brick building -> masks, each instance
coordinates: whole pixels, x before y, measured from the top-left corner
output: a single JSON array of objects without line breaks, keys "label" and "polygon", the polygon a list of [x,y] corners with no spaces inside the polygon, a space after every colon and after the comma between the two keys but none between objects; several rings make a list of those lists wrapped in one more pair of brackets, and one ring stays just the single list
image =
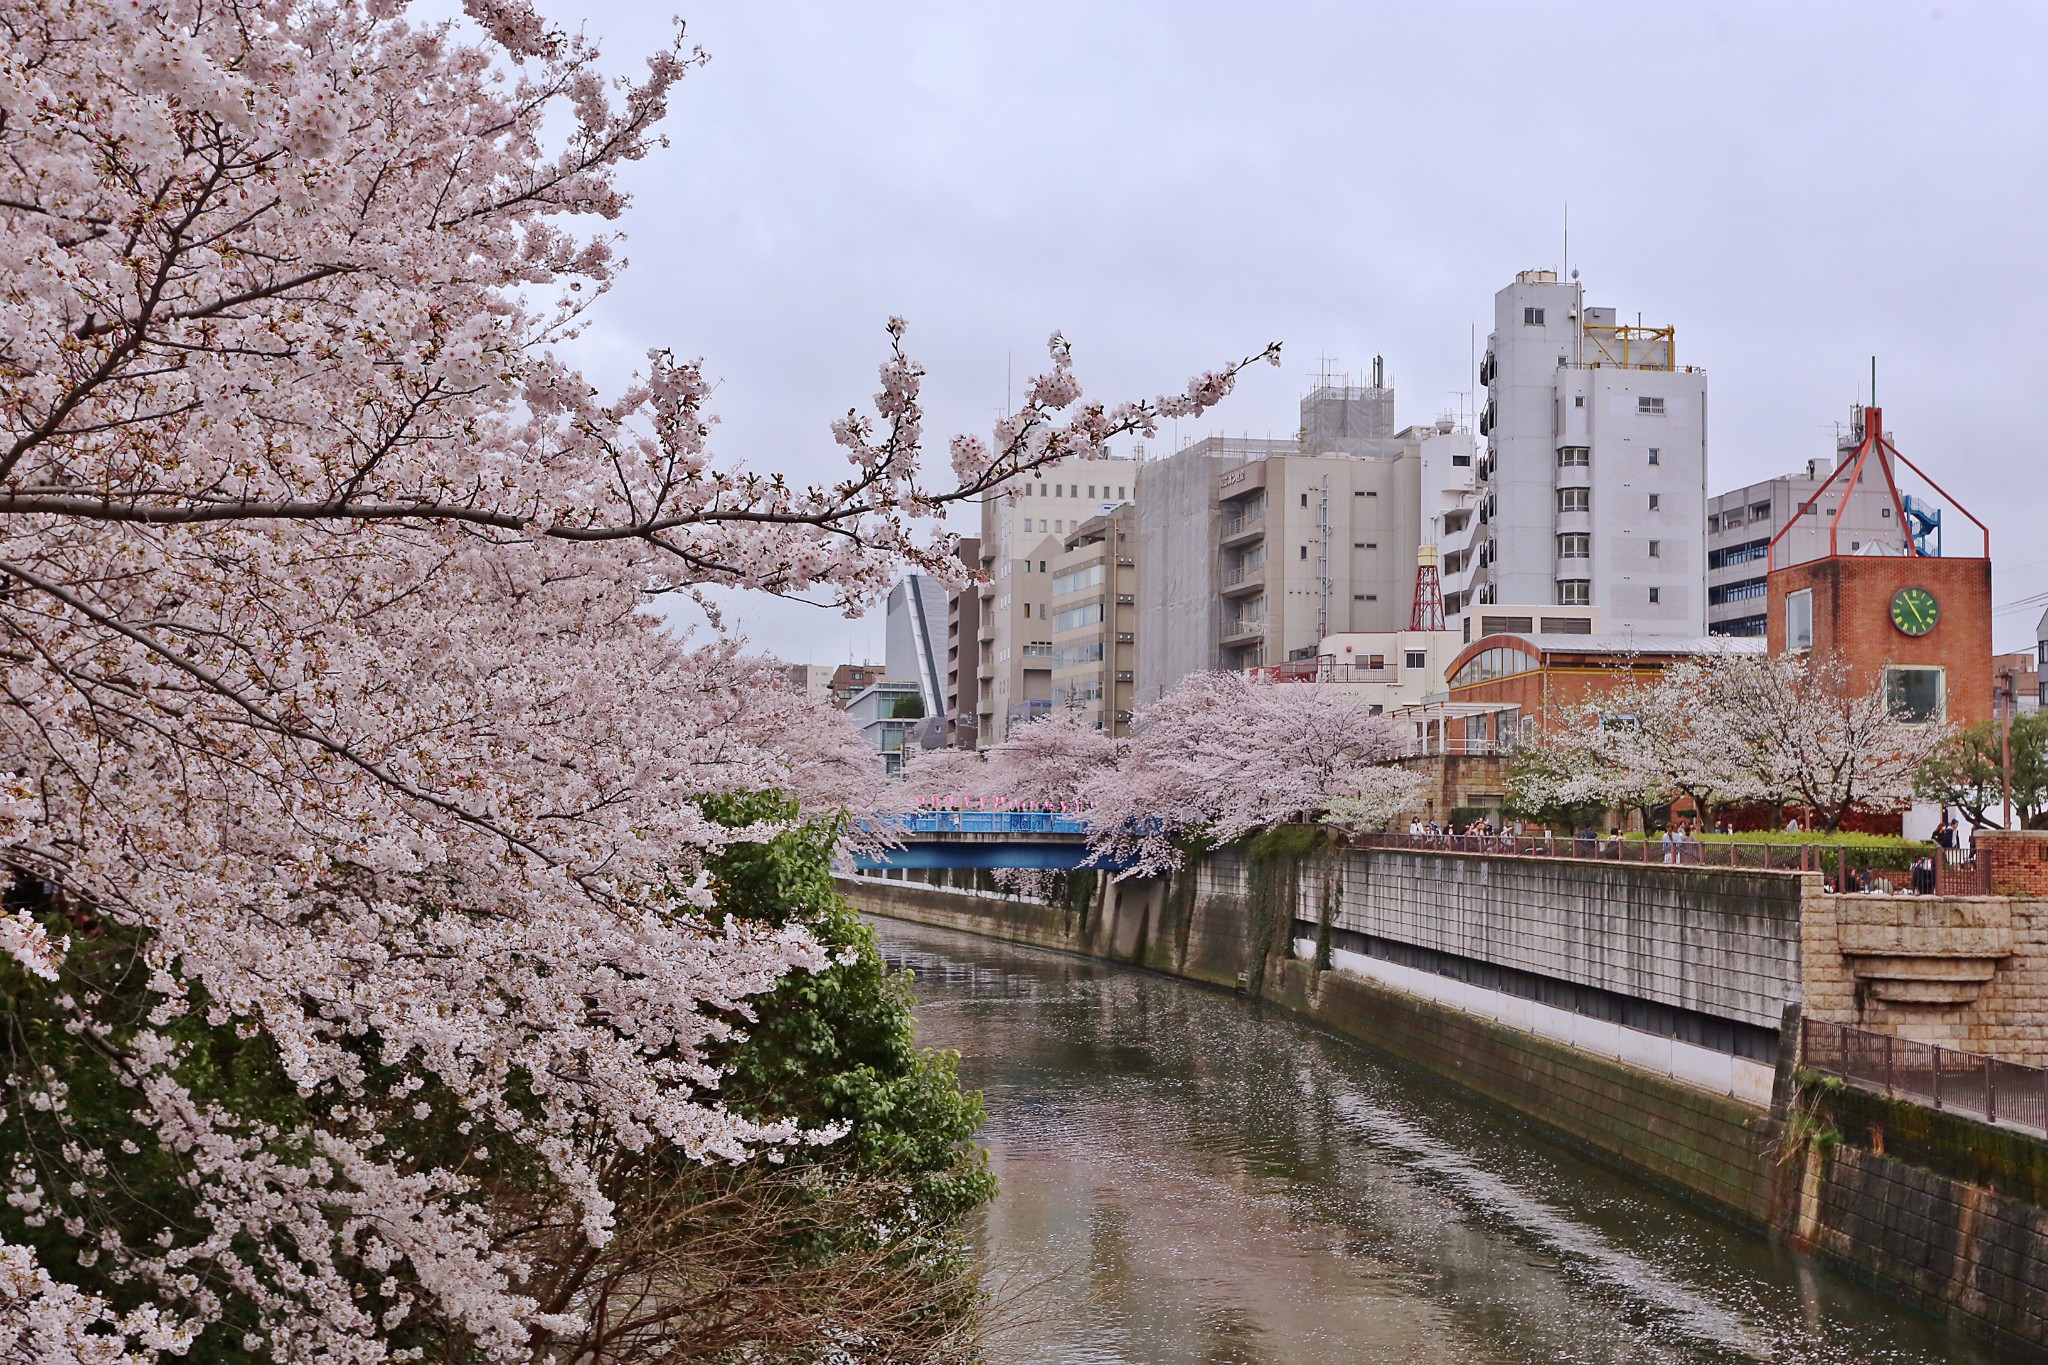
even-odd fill
[{"label": "brick building", "polygon": [[1762,641],[1741,637],[1648,638],[1631,635],[1534,634],[1490,634],[1470,643],[1452,660],[1447,671],[1449,708],[1463,714],[1449,720],[1445,741],[1468,748],[1489,741],[1497,745],[1541,733],[1558,711],[1629,681],[1649,681],[1673,664],[1707,654],[1761,653]]},{"label": "brick building", "polygon": [[[1771,654],[1809,652],[1842,660],[1855,686],[1883,686],[1897,709],[1966,726],[1992,718],[1991,564],[1987,553],[1975,557],[1929,554],[1923,538],[1908,538],[1905,553],[1875,553],[1868,541],[1859,552],[1842,553],[1839,511],[1829,530],[1829,553],[1789,566],[1773,558],[1768,577],[1768,643]],[[1846,460],[1779,532],[1771,547],[1795,527],[1821,524],[1832,483],[1844,488],[1861,483],[1867,468],[1881,476],[1904,523],[1909,502],[1898,493],[1894,467],[1901,463],[1919,474],[1883,433],[1879,408],[1865,409],[1865,435],[1852,460]],[[1964,508],[1953,509],[1984,529]]]}]

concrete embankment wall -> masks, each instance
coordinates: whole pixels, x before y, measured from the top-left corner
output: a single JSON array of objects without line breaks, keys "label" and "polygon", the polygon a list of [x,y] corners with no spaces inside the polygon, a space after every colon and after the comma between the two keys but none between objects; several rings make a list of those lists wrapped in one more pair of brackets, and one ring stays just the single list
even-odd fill
[{"label": "concrete embankment wall", "polygon": [[1796,1202],[1783,1226],[1795,1242],[2024,1360],[2048,1361],[2048,1141],[2010,1128],[1810,1078],[1792,1125],[1798,1144]]},{"label": "concrete embankment wall", "polygon": [[[1364,866],[1311,857],[1287,890],[1297,909],[1291,924],[1255,928],[1253,876],[1241,854],[1224,851],[1171,881],[1103,885],[1074,908],[867,877],[840,881],[851,902],[870,913],[1123,962],[1226,988],[1246,983],[1305,1020],[1458,1085],[1607,1163],[1758,1230],[1781,1236],[1942,1316],[2020,1359],[2048,1361],[2048,1141],[1816,1079],[1795,1086],[1792,1056],[1779,1058],[1778,1113],[1762,1103],[1754,1080],[1722,1092],[1714,1075],[1679,1073],[1534,1032],[1502,991],[1489,1012],[1460,997],[1394,988],[1401,975],[1338,949],[1336,971],[1312,965],[1318,919],[1357,942],[1405,932],[1466,965],[1507,957],[1603,991],[1627,981],[1696,1019],[1740,1014],[1748,1028],[1788,977],[1767,960],[1791,940],[1791,982],[1797,983],[1801,906],[1821,892],[1785,875],[1753,885],[1718,872],[1546,864],[1541,887],[1519,886],[1505,859],[1418,855],[1443,862]],[[1571,905],[1580,869],[1614,920],[1604,934]],[[1342,914],[1321,910],[1333,869],[1342,879]],[[1669,893],[1669,880],[1713,877],[1718,888]],[[1273,956],[1254,974],[1249,943],[1263,932]],[[1685,973],[1732,973],[1736,981],[1686,983]],[[1370,890],[1383,871],[1406,892]],[[1418,907],[1440,906],[1434,923]]]}]

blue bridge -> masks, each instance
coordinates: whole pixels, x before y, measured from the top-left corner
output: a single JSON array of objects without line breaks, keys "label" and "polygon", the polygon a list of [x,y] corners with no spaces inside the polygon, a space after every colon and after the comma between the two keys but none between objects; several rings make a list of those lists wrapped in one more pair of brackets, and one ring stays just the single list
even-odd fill
[{"label": "blue bridge", "polygon": [[915,811],[890,822],[890,828],[903,839],[903,846],[858,856],[856,866],[864,870],[892,868],[1020,868],[1068,870],[1081,866],[1088,856],[1086,840],[1089,824],[1083,817],[1049,811]]}]

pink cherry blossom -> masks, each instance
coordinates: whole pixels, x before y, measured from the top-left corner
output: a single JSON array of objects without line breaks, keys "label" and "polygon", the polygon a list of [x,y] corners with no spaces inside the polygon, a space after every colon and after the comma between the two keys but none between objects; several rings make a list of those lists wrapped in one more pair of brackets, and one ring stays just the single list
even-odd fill
[{"label": "pink cherry blossom", "polygon": [[[716,455],[703,366],[658,349],[624,392],[603,396],[559,355],[618,276],[619,169],[657,150],[668,98],[703,57],[681,35],[624,83],[601,76],[595,47],[514,0],[468,0],[465,21],[415,20],[403,0],[0,0],[0,633],[6,648],[0,859],[54,891],[45,916],[115,926],[146,944],[149,1024],[119,1033],[69,978],[62,933],[12,912],[0,921],[0,959],[27,970],[112,1057],[145,1124],[188,1175],[191,1227],[125,1242],[89,1193],[111,1157],[88,1134],[26,1167],[11,1197],[90,1244],[153,1303],[117,1320],[8,1247],[0,1342],[48,1360],[146,1358],[206,1329],[229,1288],[261,1317],[256,1349],[277,1360],[384,1361],[390,1332],[428,1318],[511,1361],[549,1324],[477,1170],[516,1150],[538,1171],[544,1213],[602,1243],[616,1221],[597,1177],[613,1154],[656,1146],[719,1162],[839,1134],[735,1116],[719,1104],[714,1049],[746,1028],[756,996],[822,957],[805,933],[715,918],[706,856],[773,830],[722,828],[701,810],[706,795],[782,787],[815,812],[880,810],[883,795],[846,721],[783,690],[734,646],[676,639],[646,609],[658,596],[720,586],[817,595],[851,611],[876,600],[905,562],[958,572],[941,516],[1023,472],[1221,401],[1247,359],[1151,402],[1083,408],[1066,342],[994,441],[954,440],[949,481],[924,482],[921,369],[892,319],[874,405],[835,424],[844,476],[812,487]],[[203,1007],[206,1022],[262,1039],[309,1104],[303,1124],[271,1129],[219,1111],[179,1081],[183,1045],[167,1024]],[[458,1108],[476,1151],[456,1169],[426,1163],[385,1131],[427,1088]],[[0,1075],[0,1106],[64,1112],[46,1077]]]}]

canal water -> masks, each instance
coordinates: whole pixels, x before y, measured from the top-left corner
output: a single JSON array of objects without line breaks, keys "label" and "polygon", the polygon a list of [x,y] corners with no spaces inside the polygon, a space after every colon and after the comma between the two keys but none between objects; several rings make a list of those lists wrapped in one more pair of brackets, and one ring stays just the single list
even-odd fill
[{"label": "canal water", "polygon": [[889,921],[877,921],[889,959],[916,972],[920,1042],[959,1051],[964,1082],[984,1092],[990,1117],[982,1135],[1002,1187],[979,1236],[1003,1320],[991,1353],[996,1362],[1150,1363],[1472,1362],[1476,1365],[1644,1365],[1766,1361],[1786,1365],[1947,1362],[1986,1365],[1997,1359],[1880,1295],[1543,1141],[1510,1118],[1253,1003],[1151,973]]}]

